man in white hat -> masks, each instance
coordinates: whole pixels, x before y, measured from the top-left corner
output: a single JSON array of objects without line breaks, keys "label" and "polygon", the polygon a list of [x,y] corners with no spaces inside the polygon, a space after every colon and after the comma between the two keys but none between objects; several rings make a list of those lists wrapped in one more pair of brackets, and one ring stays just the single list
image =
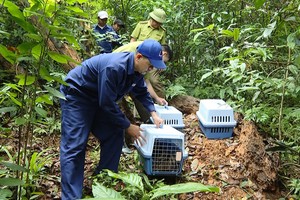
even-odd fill
[{"label": "man in white hat", "polygon": [[130,42],[138,41],[142,41],[149,38],[154,39],[161,43],[162,44],[166,44],[166,31],[162,26],[162,25],[166,20],[166,14],[164,10],[162,9],[156,8],[158,9],[154,9],[149,15],[150,20],[146,21],[142,21],[137,24],[131,35],[131,40]]},{"label": "man in white hat", "polygon": [[98,23],[94,28],[95,35],[98,46],[99,44],[100,49],[100,53],[111,53],[115,45],[116,46],[121,46],[121,44],[119,42],[119,37],[118,35],[110,25],[107,25],[108,15],[109,14],[105,11],[102,11],[98,12]]}]

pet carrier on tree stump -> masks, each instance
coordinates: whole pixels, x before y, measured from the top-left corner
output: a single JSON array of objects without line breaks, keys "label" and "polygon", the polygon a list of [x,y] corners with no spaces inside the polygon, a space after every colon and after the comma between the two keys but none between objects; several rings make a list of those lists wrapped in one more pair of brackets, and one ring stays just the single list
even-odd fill
[{"label": "pet carrier on tree stump", "polygon": [[205,100],[200,100],[199,109],[196,113],[199,120],[199,124],[202,131],[208,139],[220,139],[232,137],[233,129],[236,125],[236,121],[234,119],[234,115],[233,110],[227,103],[220,99],[203,99]]}]

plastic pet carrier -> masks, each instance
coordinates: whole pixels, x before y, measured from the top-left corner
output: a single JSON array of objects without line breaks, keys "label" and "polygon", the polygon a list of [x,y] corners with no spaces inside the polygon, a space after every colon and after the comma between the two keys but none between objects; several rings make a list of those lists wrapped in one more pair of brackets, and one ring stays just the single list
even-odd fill
[{"label": "plastic pet carrier", "polygon": [[[155,108],[157,113],[160,118],[164,119],[164,125],[169,125],[176,129],[180,131],[182,131],[184,127],[183,119],[183,115],[182,114],[179,110],[172,106],[162,106],[155,104]],[[152,123],[153,121],[151,117]]]},{"label": "plastic pet carrier", "polygon": [[236,125],[236,121],[234,119],[234,115],[233,110],[227,103],[220,99],[203,99],[205,100],[200,100],[199,109],[196,113],[199,120],[199,124],[202,131],[208,139],[220,139],[232,137],[233,129]]},{"label": "plastic pet carrier", "polygon": [[142,124],[141,127],[143,130],[142,135],[146,138],[146,143],[140,144],[134,143],[138,151],[141,163],[146,174],[149,175],[180,175],[182,171],[183,162],[187,157],[187,153],[184,149],[184,135],[183,133],[168,125],[165,125],[161,128],[156,128],[155,125],[146,124]]}]

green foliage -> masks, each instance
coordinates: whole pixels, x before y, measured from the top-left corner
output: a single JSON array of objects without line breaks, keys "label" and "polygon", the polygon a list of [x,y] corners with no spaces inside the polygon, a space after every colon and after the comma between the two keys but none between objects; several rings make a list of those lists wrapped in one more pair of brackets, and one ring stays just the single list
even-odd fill
[{"label": "green foliage", "polygon": [[96,197],[92,199],[124,199],[121,194],[112,189],[102,186],[100,183],[95,183],[92,187],[94,197]]},{"label": "green foliage", "polygon": [[[12,188],[15,187],[22,186],[24,185],[24,181],[23,181],[18,178],[14,178],[10,173],[10,171],[16,171],[25,172],[28,170],[27,169],[19,165],[9,162],[3,161],[3,159],[4,158],[0,157],[0,164],[1,168],[0,173],[0,199],[8,199],[13,196],[13,192]],[[0,150],[6,152],[9,157],[11,157],[11,156],[8,151],[8,150],[3,147]]]},{"label": "green foliage", "polygon": [[292,179],[288,182],[290,182],[289,184],[291,192],[292,192],[293,196],[295,199],[299,199],[300,197],[300,179]]},{"label": "green foliage", "polygon": [[152,199],[163,196],[171,194],[176,194],[193,192],[197,191],[206,192],[220,192],[220,190],[218,187],[212,186],[208,186],[198,183],[192,182],[189,182],[185,183],[177,184],[173,185],[169,186],[169,185],[158,188],[152,191],[153,192],[153,196],[150,198]]},{"label": "green foliage", "polygon": [[[0,68],[0,127],[1,135],[9,139],[10,130],[16,132],[19,144],[23,149],[18,149],[15,155],[6,155],[29,170],[28,155],[35,155],[33,161],[40,167],[30,170],[40,174],[44,162],[41,155],[30,152],[35,134],[55,134],[60,128],[59,98],[64,98],[58,88],[63,82],[64,73],[63,66],[70,62],[76,62],[71,58],[55,50],[67,45],[75,49],[83,59],[98,53],[91,27],[97,22],[97,11],[107,10],[110,16],[108,23],[112,25],[113,19],[118,18],[125,22],[127,28],[122,31],[122,43],[129,42],[130,35],[137,22],[148,19],[148,15],[154,7],[163,8],[167,14],[167,21],[163,25],[167,32],[167,39],[174,52],[174,59],[164,74],[168,80],[167,99],[173,98],[177,95],[187,94],[200,98],[223,98],[237,111],[243,113],[246,119],[255,121],[260,130],[277,139],[293,149],[299,149],[300,117],[299,105],[300,99],[300,79],[299,0],[283,1],[271,1],[259,0],[251,1],[213,0],[193,1],[189,0],[163,1],[98,0],[94,1],[80,0],[59,1],[31,0],[27,2],[4,0],[0,9],[0,53],[2,61]],[[299,153],[293,153],[289,147],[282,152],[284,162],[299,163]],[[18,179],[30,184],[30,177],[17,176]],[[289,185],[298,196],[297,184]],[[1,193],[11,197],[11,192],[6,188]],[[132,191],[139,193],[141,188],[133,187]],[[6,70],[9,64],[13,70]],[[114,184],[115,178],[110,177]],[[11,166],[6,166],[12,172]]]},{"label": "green foliage", "polygon": [[[115,173],[109,170],[104,170],[106,171],[97,176],[93,185],[93,191],[94,199],[108,198],[115,199],[143,199],[145,200],[150,199],[150,200],[165,196],[169,196],[177,194],[199,191],[202,192],[220,192],[220,188],[213,186],[208,186],[198,183],[190,182],[171,185],[165,185],[160,181],[153,180],[153,183],[150,183],[148,178],[144,175],[140,175],[135,173],[127,173],[123,172]],[[109,188],[114,187],[119,183],[113,182],[109,182],[106,180],[111,178],[117,180],[121,180],[123,184],[125,184],[124,188],[120,188],[121,192]]]},{"label": "green foliage", "polygon": [[176,96],[179,95],[185,95],[186,93],[186,91],[184,87],[180,85],[171,85],[167,88],[166,93],[166,97],[167,99],[171,99]]},{"label": "green foliage", "polygon": [[[0,157],[0,165],[2,170],[0,170],[0,191],[3,191],[3,195],[6,195],[6,197],[10,197],[17,187],[22,187],[26,189],[27,193],[22,193],[22,197],[29,196],[32,198],[36,197],[44,194],[36,191],[40,188],[39,183],[44,177],[46,171],[45,168],[51,161],[53,155],[47,153],[50,149],[46,149],[38,153],[34,152],[30,157],[30,159],[25,158],[25,167],[14,163],[17,162],[17,154],[11,155],[8,150],[3,147],[2,150],[7,153],[8,161],[3,161]],[[23,176],[15,178],[15,174],[21,174]],[[24,179],[28,177],[25,183]]]},{"label": "green foliage", "polygon": [[45,156],[45,152],[49,151],[47,150],[43,150],[45,151],[38,152],[40,153],[34,152],[31,156],[29,167],[31,174],[36,175],[40,175],[44,169],[45,165],[46,165],[51,162],[52,155],[49,155]]}]

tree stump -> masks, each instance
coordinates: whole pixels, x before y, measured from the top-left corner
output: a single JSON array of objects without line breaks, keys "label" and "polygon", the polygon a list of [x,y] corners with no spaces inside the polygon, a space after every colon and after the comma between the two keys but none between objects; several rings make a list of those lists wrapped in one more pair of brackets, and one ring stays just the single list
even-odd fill
[{"label": "tree stump", "polygon": [[189,114],[196,113],[197,110],[198,112],[199,107],[200,99],[198,99],[194,97],[190,96],[185,96],[179,95],[175,97],[169,101],[169,105],[172,106],[173,106],[183,113],[184,114]]}]

